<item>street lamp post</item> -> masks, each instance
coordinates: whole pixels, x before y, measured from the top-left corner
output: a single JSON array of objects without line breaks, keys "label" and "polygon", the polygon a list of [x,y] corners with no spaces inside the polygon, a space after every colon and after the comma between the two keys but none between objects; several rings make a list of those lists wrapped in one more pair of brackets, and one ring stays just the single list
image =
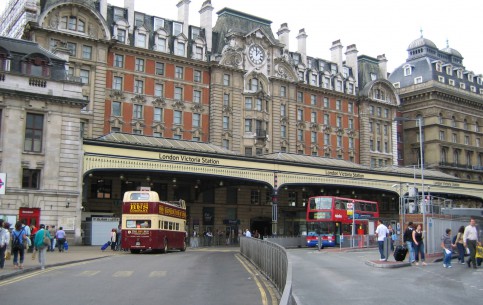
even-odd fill
[{"label": "street lamp post", "polygon": [[419,132],[420,154],[421,177],[421,189],[422,187],[421,194],[422,202],[421,207],[422,205],[423,227],[423,237],[425,241],[427,239],[425,238],[426,232],[426,209],[425,204],[424,181],[424,165],[423,144],[423,140],[422,125],[423,121],[422,116],[417,117],[419,118],[413,119],[402,117],[396,117],[395,116],[394,121],[414,121],[418,122]]}]

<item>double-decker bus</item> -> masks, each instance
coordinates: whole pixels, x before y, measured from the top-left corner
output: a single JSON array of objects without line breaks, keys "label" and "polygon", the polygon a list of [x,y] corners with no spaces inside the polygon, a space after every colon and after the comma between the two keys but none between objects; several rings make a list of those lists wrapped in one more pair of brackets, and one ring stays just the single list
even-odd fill
[{"label": "double-decker bus", "polygon": [[160,201],[157,193],[147,188],[142,188],[138,191],[129,191],[124,194],[122,210],[122,223],[121,248],[128,249],[133,253],[139,253],[146,250],[160,250],[165,253],[170,249],[178,249],[182,251],[186,251],[186,206],[183,200],[172,202]]},{"label": "double-decker bus", "polygon": [[352,235],[352,224],[355,223],[357,229],[355,234],[368,234],[368,228],[369,224],[379,217],[379,210],[377,202],[356,199],[327,196],[318,196],[314,197],[310,197],[308,202],[306,215],[307,227],[307,232],[306,243],[308,247],[318,246],[318,236],[321,235],[322,246],[334,246],[339,243],[341,234],[348,235]]}]

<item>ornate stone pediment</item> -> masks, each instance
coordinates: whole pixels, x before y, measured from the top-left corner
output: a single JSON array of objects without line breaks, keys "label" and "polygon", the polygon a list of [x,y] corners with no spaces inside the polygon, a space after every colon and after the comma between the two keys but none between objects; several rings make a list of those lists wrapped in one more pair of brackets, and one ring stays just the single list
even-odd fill
[{"label": "ornate stone pediment", "polygon": [[196,103],[192,105],[191,110],[194,112],[200,113],[204,111],[204,107],[200,104],[198,103]]},{"label": "ornate stone pediment", "polygon": [[122,91],[118,90],[111,90],[111,92],[109,96],[110,97],[115,100],[124,100],[125,98],[125,96],[124,96]]},{"label": "ornate stone pediment", "polygon": [[335,127],[334,130],[338,135],[343,135],[344,133],[344,132],[343,128],[339,127]]},{"label": "ornate stone pediment", "polygon": [[233,114],[233,108],[227,105],[224,105],[222,109],[223,114]]},{"label": "ornate stone pediment", "polygon": [[330,125],[323,125],[322,127],[322,131],[326,133],[331,133],[332,131],[332,129]]},{"label": "ornate stone pediment", "polygon": [[146,103],[146,99],[144,95],[136,94],[138,95],[136,95],[132,98],[131,99],[132,102],[137,103]]},{"label": "ornate stone pediment", "polygon": [[222,53],[222,57],[219,64],[229,66],[236,68],[242,68],[243,58],[243,52],[242,54],[243,49],[241,48],[230,45],[227,45],[223,48]]},{"label": "ornate stone pediment", "polygon": [[313,122],[311,122],[310,125],[310,129],[313,131],[318,131],[319,125],[317,123]]},{"label": "ornate stone pediment", "polygon": [[305,129],[306,127],[306,123],[302,121],[299,121],[297,124],[297,129]]},{"label": "ornate stone pediment", "polygon": [[224,130],[222,133],[222,138],[226,139],[231,138],[233,137],[233,133],[232,130]]},{"label": "ornate stone pediment", "polygon": [[153,130],[158,131],[164,131],[165,129],[165,127],[163,123],[159,122],[152,124],[151,126]]},{"label": "ornate stone pediment", "polygon": [[289,125],[290,123],[288,117],[284,116],[282,118],[281,116],[280,122],[285,125]]},{"label": "ornate stone pediment", "polygon": [[355,131],[352,129],[346,129],[345,131],[348,136],[351,137],[355,137]]},{"label": "ornate stone pediment", "polygon": [[184,109],[185,107],[184,101],[179,100],[175,100],[172,105],[173,109]]},{"label": "ornate stone pediment", "polygon": [[144,122],[141,120],[133,120],[130,125],[134,127],[135,128],[144,128],[145,126]]},{"label": "ornate stone pediment", "polygon": [[166,106],[166,102],[164,98],[160,97],[155,98],[152,102],[152,104],[153,106],[164,107]]}]

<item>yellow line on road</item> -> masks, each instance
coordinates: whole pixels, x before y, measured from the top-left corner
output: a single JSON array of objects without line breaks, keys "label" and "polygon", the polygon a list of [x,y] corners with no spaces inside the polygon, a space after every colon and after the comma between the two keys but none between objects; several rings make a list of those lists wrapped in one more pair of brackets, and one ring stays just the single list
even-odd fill
[{"label": "yellow line on road", "polygon": [[250,275],[251,274],[260,292],[262,303],[264,305],[268,305],[267,295],[266,295],[265,291],[262,286],[255,273],[253,272],[252,271],[245,262],[241,259],[239,254],[234,255],[237,259],[247,271]]}]

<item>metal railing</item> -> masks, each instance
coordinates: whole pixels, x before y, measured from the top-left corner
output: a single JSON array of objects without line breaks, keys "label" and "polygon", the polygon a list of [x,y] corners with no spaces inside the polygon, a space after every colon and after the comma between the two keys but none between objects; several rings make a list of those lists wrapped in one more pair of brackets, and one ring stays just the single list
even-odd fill
[{"label": "metal railing", "polygon": [[282,295],[279,305],[295,305],[297,304],[292,294],[292,266],[285,250],[282,246],[268,241],[252,238],[242,237],[240,240],[240,253],[244,256],[260,269],[262,273],[270,279]]}]

